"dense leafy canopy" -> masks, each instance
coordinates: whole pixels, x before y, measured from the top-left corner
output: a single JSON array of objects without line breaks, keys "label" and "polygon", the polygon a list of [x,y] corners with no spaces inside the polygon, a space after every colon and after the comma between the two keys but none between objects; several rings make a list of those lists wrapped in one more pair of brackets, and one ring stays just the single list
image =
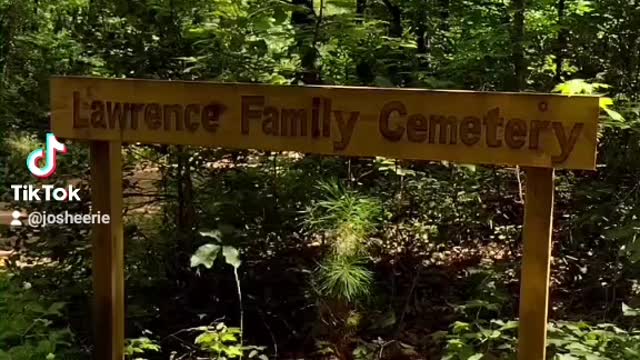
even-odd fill
[{"label": "dense leafy canopy", "polygon": [[[125,149],[127,357],[156,359],[301,358],[377,359],[382,358],[505,359],[514,358],[519,281],[520,237],[526,181],[520,169],[362,158],[334,158],[297,154],[132,144]],[[90,203],[13,203],[8,185],[33,182],[24,169],[24,157],[43,142],[48,126],[49,76],[62,75],[255,82],[275,84],[325,84],[602,94],[602,117],[597,172],[557,172],[549,357],[555,359],[638,359],[640,350],[636,323],[639,301],[640,219],[640,143],[637,131],[640,114],[640,6],[631,0],[0,0],[0,204],[7,209],[88,212]],[[0,273],[0,359],[86,359],[91,355],[91,259],[88,227],[49,227],[41,229],[1,228],[0,250],[16,250]],[[54,179],[61,184],[72,181],[84,190],[80,197],[88,200],[88,153],[85,145],[73,142]]]}]

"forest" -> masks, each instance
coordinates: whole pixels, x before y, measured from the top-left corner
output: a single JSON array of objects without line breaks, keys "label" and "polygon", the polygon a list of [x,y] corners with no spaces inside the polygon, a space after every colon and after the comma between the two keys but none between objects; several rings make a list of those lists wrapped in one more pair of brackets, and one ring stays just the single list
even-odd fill
[{"label": "forest", "polygon": [[[12,210],[89,213],[91,202],[15,202],[11,185],[36,183],[24,166],[28,154],[44,145],[50,118],[50,78],[58,75],[299,85],[338,85],[405,88],[600,95],[597,170],[556,170],[547,357],[554,360],[640,360],[640,155],[640,52],[640,2],[636,0],[0,0],[0,348],[0,360],[91,359],[94,343],[91,232],[90,226],[9,227]],[[126,360],[267,359],[420,359],[471,360],[516,359],[524,205],[527,181],[523,168],[370,157],[321,156],[287,151],[235,150],[211,147],[129,144],[123,148],[126,330]],[[67,141],[69,153],[60,159],[52,184],[79,188],[79,199],[90,199],[90,161],[87,143]]]}]

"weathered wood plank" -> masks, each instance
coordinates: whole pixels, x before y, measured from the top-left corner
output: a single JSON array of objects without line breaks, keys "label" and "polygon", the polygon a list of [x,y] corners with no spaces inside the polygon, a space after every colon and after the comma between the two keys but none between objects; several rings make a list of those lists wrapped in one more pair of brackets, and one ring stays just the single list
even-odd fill
[{"label": "weathered wood plank", "polygon": [[97,360],[122,360],[124,356],[124,257],[122,219],[122,173],[121,144],[117,142],[93,141],[91,145],[91,175],[92,211],[110,215],[110,224],[94,224],[92,234],[93,247],[92,247],[94,303],[94,327],[95,345],[93,358]]},{"label": "weathered wood plank", "polygon": [[546,348],[550,266],[552,243],[552,227],[554,192],[554,169],[534,168],[527,168],[525,207],[525,215],[523,233],[523,243],[524,241],[521,279],[519,316],[520,320],[518,342],[518,360],[541,360],[545,359]]},{"label": "weathered wood plank", "polygon": [[597,138],[598,97],[518,93],[500,93],[342,87],[310,87],[194,82],[102,79],[71,77],[55,77],[51,79],[52,129],[57,136],[67,138],[129,142],[183,144],[247,149],[280,150],[351,156],[381,156],[406,159],[443,160],[459,162],[563,168],[594,169]]}]

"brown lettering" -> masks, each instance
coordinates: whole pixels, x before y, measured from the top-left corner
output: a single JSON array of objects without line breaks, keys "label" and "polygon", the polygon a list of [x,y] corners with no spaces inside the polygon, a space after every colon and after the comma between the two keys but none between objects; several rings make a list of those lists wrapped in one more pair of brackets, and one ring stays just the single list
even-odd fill
[{"label": "brown lettering", "polygon": [[503,119],[499,117],[499,108],[495,108],[490,110],[484,118],[484,123],[486,127],[486,143],[488,147],[498,147],[502,146],[502,141],[497,138],[498,134],[498,127],[502,126],[503,122]]},{"label": "brown lettering", "polygon": [[191,114],[195,114],[197,116],[200,112],[200,105],[198,104],[189,104],[185,107],[184,114],[184,126],[187,130],[191,132],[195,132],[198,128],[199,127],[199,123],[195,121],[192,122],[191,118]]},{"label": "brown lettering", "polygon": [[182,117],[183,111],[182,106],[177,104],[163,106],[164,130],[171,131],[171,117],[172,113],[175,120],[176,130],[180,131],[183,130],[183,121]]},{"label": "brown lettering", "polygon": [[577,141],[579,135],[584,125],[583,123],[575,123],[571,131],[568,140],[566,137],[564,127],[561,122],[553,122],[552,126],[561,149],[561,153],[556,156],[552,156],[551,159],[553,163],[561,163],[565,161],[569,156],[573,149]]},{"label": "brown lettering", "polygon": [[106,128],[106,123],[104,113],[104,102],[97,100],[93,100],[91,106],[92,111],[91,116],[91,126],[94,128]]},{"label": "brown lettering", "polygon": [[544,121],[534,120],[530,122],[529,145],[529,149],[533,150],[537,150],[539,147],[539,138],[540,132],[548,128],[549,124],[549,121]]},{"label": "brown lettering", "polygon": [[201,115],[201,123],[203,128],[207,131],[212,132],[216,132],[219,125],[218,122],[223,111],[224,111],[224,106],[217,104],[207,104],[203,109]]},{"label": "brown lettering", "polygon": [[390,117],[393,112],[397,112],[401,117],[407,116],[407,111],[405,105],[398,101],[393,101],[384,105],[380,113],[379,122],[379,130],[385,139],[395,142],[399,141],[402,137],[405,129],[402,125],[399,125],[393,130],[389,128]]},{"label": "brown lettering", "polygon": [[342,111],[334,111],[334,116],[337,122],[337,123],[341,138],[340,141],[333,141],[333,147],[334,151],[340,151],[345,149],[349,145],[355,126],[356,122],[359,118],[360,112],[355,111],[351,112],[349,120],[345,124]]},{"label": "brown lettering", "polygon": [[[290,130],[289,136],[307,136],[307,118],[305,109],[282,109],[281,114],[281,121],[283,124],[287,123],[290,124]],[[284,129],[286,129],[286,125],[283,125],[283,131],[282,135],[287,135]],[[298,134],[298,129],[300,130]]]},{"label": "brown lettering", "polygon": [[73,91],[73,128],[85,128],[89,127],[89,122],[87,118],[82,118],[80,113],[81,107],[81,100],[80,95],[78,91]]},{"label": "brown lettering", "polygon": [[457,144],[457,121],[456,117],[452,116],[447,117],[442,115],[430,115],[428,140],[431,144],[435,143],[435,139],[436,127],[437,126],[439,130],[439,144],[447,144],[447,129],[449,129],[449,144]]},{"label": "brown lettering", "polygon": [[427,139],[428,121],[424,116],[420,114],[413,114],[408,117],[407,124],[407,137],[409,141],[414,142],[423,142]]},{"label": "brown lettering", "polygon": [[129,104],[125,103],[124,105],[118,102],[113,103],[107,100],[106,104],[107,114],[109,126],[110,130],[114,128],[116,124],[116,119],[120,129],[126,129],[127,115],[129,112]]},{"label": "brown lettering", "polygon": [[138,113],[144,111],[144,104],[136,103],[130,105],[131,115],[131,121],[130,128],[134,130],[138,129]]},{"label": "brown lettering", "polygon": [[262,109],[258,110],[252,108],[255,107],[260,107],[264,106],[264,96],[242,96],[241,126],[241,134],[249,134],[249,120],[260,120]]},{"label": "brown lettering", "polygon": [[505,128],[504,140],[507,145],[508,146],[513,149],[519,149],[523,147],[526,142],[525,138],[527,134],[527,125],[524,120],[515,118],[508,121]]},{"label": "brown lettering", "polygon": [[331,115],[332,103],[331,99],[326,98],[328,99],[324,99],[323,119],[322,126],[322,135],[325,137],[330,137],[331,129],[330,117]]},{"label": "brown lettering", "polygon": [[320,136],[320,126],[319,122],[320,122],[319,116],[320,108],[320,98],[316,97],[315,96],[312,100],[312,110],[311,131],[312,137],[316,138]]},{"label": "brown lettering", "polygon": [[144,119],[147,126],[150,130],[155,130],[159,129],[162,124],[161,119],[161,108],[159,104],[155,103],[150,103],[145,108],[145,115]]},{"label": "brown lettering", "polygon": [[268,106],[264,108],[264,113],[265,117],[262,123],[262,129],[263,133],[270,135],[275,135],[275,136],[279,135],[279,110],[272,106]]},{"label": "brown lettering", "polygon": [[480,119],[474,116],[467,116],[462,120],[460,127],[460,138],[463,144],[468,146],[472,146],[479,142],[481,135],[481,123]]}]

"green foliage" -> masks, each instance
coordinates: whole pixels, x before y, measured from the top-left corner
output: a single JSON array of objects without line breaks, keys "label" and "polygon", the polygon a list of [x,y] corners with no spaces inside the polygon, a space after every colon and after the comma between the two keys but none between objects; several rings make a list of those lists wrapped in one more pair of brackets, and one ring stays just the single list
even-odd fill
[{"label": "green foliage", "polygon": [[241,262],[239,258],[239,252],[236,248],[229,246],[223,246],[222,251],[222,253],[226,263],[232,266],[237,270],[240,266]]},{"label": "green foliage", "polygon": [[363,243],[374,230],[382,215],[382,209],[380,203],[375,199],[361,195],[351,190],[347,190],[337,181],[323,182],[318,185],[318,189],[323,193],[324,198],[313,203],[305,212],[306,224],[314,231],[326,234],[333,240],[333,249],[338,256],[349,256],[359,252],[362,248]]},{"label": "green foliage", "polygon": [[220,246],[215,244],[204,244],[197,249],[195,254],[191,258],[190,267],[196,267],[202,265],[209,269],[212,267],[214,262],[218,256],[220,250]]},{"label": "green foliage", "polygon": [[[469,282],[472,287],[470,292],[471,300],[466,301],[462,304],[454,306],[455,311],[461,314],[462,318],[450,325],[449,334],[445,337],[446,343],[443,360],[482,359],[515,359],[518,322],[513,320],[505,321],[495,318],[501,314],[501,310],[508,299],[503,292],[504,277],[493,269],[475,269],[470,272]],[[437,332],[435,335],[440,336]]]},{"label": "green foliage", "polygon": [[[305,83],[483,90],[551,91],[566,95],[600,95],[601,125],[597,172],[558,171],[554,220],[553,306],[555,319],[587,319],[589,324],[553,322],[552,357],[634,359],[637,340],[634,319],[640,299],[640,242],[637,238],[640,203],[637,180],[640,175],[639,97],[640,91],[639,12],[627,0],[526,1],[522,28],[518,29],[516,2],[488,1],[202,0],[105,1],[67,0],[0,0],[0,194],[7,209],[87,212],[89,203],[11,203],[8,185],[35,182],[24,169],[24,155],[41,145],[48,126],[48,78],[55,74],[195,80],[259,82],[284,85]],[[248,325],[227,330],[236,340],[219,342],[213,356],[257,357],[265,351],[242,346],[242,342],[268,344],[275,358],[304,357],[318,344],[336,358],[438,358],[444,350],[451,359],[512,357],[514,344],[513,311],[516,307],[523,192],[519,169],[363,158],[340,159],[283,152],[236,151],[170,146],[129,145],[124,152],[125,221],[127,292],[127,329],[154,329],[166,354],[183,354],[186,344],[196,349],[182,358],[209,357],[222,329],[207,327],[197,345],[175,331],[233,316],[245,290]],[[73,358],[69,347],[88,356],[91,333],[89,304],[91,261],[88,227],[3,228],[0,249],[18,250],[5,264],[13,285],[0,295],[2,311],[0,350],[24,352],[11,358]],[[88,199],[89,162],[86,145],[72,144],[53,181],[61,185],[71,180],[83,188],[82,199]],[[142,338],[128,341],[128,356],[162,356],[148,347],[155,345]],[[424,335],[453,323],[445,343],[426,340]],[[64,302],[64,320],[57,314],[42,315],[52,304]],[[195,228],[219,228],[215,232],[198,234]],[[487,264],[499,265],[493,270],[477,269]],[[29,292],[14,284],[31,283]],[[76,336],[66,334],[67,321]],[[33,303],[46,304],[36,312]]]},{"label": "green foliage", "polygon": [[[640,331],[634,329],[630,330],[625,330],[613,324],[607,323],[601,323],[592,325],[585,322],[554,321],[548,324],[548,338],[547,342],[549,358],[555,360],[628,360],[637,358],[640,353]],[[516,335],[519,321],[485,320],[478,318],[470,322],[457,321],[451,325],[449,333],[446,337],[446,346],[444,359],[516,359]],[[626,316],[638,316],[636,311],[623,304],[622,308]]]},{"label": "green foliage", "polygon": [[626,360],[637,359],[640,354],[640,331],[625,331],[612,324],[603,323],[594,325],[590,325],[586,323],[556,322],[550,324],[548,343],[553,360],[589,360],[594,359]]},{"label": "green foliage", "polygon": [[351,302],[365,297],[369,294],[373,280],[373,273],[365,267],[363,259],[356,257],[335,256],[329,258],[322,264],[316,272],[314,282],[319,292],[324,296]]},{"label": "green foliage", "polygon": [[126,339],[124,353],[127,358],[133,360],[146,360],[140,356],[143,354],[149,352],[158,352],[162,349],[156,342],[146,337],[139,337],[141,338],[130,339]]},{"label": "green foliage", "polygon": [[[601,324],[591,325],[581,322],[550,322],[549,327],[548,350],[550,359],[557,360],[625,360],[636,359],[640,353],[640,331],[625,331],[612,324]],[[500,320],[491,320],[487,326],[477,321],[471,323],[457,322],[452,325],[447,342],[445,359],[515,359],[516,353],[516,332],[518,325],[517,321],[504,322]]]},{"label": "green foliage", "polygon": [[451,325],[450,333],[447,337],[447,343],[443,360],[492,359],[515,359],[516,339],[516,334],[518,325],[518,321],[510,321],[506,322],[499,320],[492,320],[488,322],[478,321],[470,323],[458,321]]},{"label": "green foliage", "polygon": [[381,219],[382,207],[377,199],[359,194],[353,190],[346,189],[336,180],[328,182],[322,182],[316,187],[321,193],[322,199],[312,203],[304,212],[306,225],[313,232],[328,236],[331,241],[331,253],[325,257],[313,274],[311,283],[316,295],[322,321],[336,331],[329,336],[328,346],[320,346],[340,357],[346,356],[353,335],[361,325],[361,314],[356,310],[357,304],[361,304],[369,296],[373,283],[373,273],[366,267],[367,262],[365,246],[369,236],[373,233]]},{"label": "green foliage", "polygon": [[[238,251],[235,247],[224,245],[206,244],[199,247],[195,254],[191,258],[191,268],[196,267],[201,264],[210,269],[212,266],[221,249],[225,262],[233,267],[239,304],[240,320],[240,327],[238,333],[240,337],[240,347],[233,347],[225,348],[224,341],[235,341],[235,337],[233,328],[227,334],[227,328],[223,324],[219,324],[215,331],[223,331],[223,335],[216,332],[207,332],[206,328],[204,333],[196,339],[196,344],[200,344],[204,350],[208,350],[217,353],[218,358],[222,359],[233,358],[237,356],[242,357],[242,339],[244,331],[244,309],[242,301],[242,292],[240,279],[238,269],[241,264]],[[222,238],[222,234],[228,234],[234,230],[227,226],[222,226],[221,230],[200,234],[206,238],[220,241]],[[225,356],[221,356],[223,352]]]},{"label": "green foliage", "polygon": [[640,309],[633,308],[624,303],[622,303],[622,312],[624,316],[632,317],[636,317],[640,316]]},{"label": "green foliage", "polygon": [[300,65],[299,58],[287,56],[287,48],[292,45],[292,28],[287,22],[291,6],[279,1],[240,1],[218,0],[207,5],[203,15],[213,20],[198,24],[189,25],[184,29],[186,38],[193,42],[196,49],[196,56],[181,57],[187,66],[184,70],[184,76],[212,78],[229,81],[260,82],[276,84],[288,84]]},{"label": "green foliage", "polygon": [[558,92],[562,94],[571,96],[572,95],[584,94],[587,95],[595,95],[597,92],[597,90],[610,88],[610,86],[606,84],[598,83],[590,83],[582,79],[573,79],[557,85],[551,92]]},{"label": "green foliage", "polygon": [[[208,269],[211,269],[221,250],[226,263],[232,266],[236,269],[240,266],[241,262],[239,258],[239,252],[235,247],[209,243],[200,246],[192,256],[190,262],[190,266],[194,268],[202,265]],[[201,233],[202,236],[209,239],[220,241],[220,231],[216,231],[214,232],[205,232]]]},{"label": "green foliage", "polygon": [[[552,91],[571,96],[572,95],[582,94],[591,95],[597,95],[597,90],[610,88],[610,85],[599,83],[590,83],[582,79],[573,79],[557,85]],[[624,126],[625,119],[620,113],[610,108],[614,103],[612,99],[607,97],[601,97],[599,103],[600,109],[604,111],[608,116],[609,121],[605,122],[605,125]]]},{"label": "green foliage", "polygon": [[392,357],[396,356],[400,358],[405,358],[412,359],[419,356],[419,355],[414,346],[398,341],[386,341],[380,338],[379,338],[370,342],[360,341],[359,345],[353,350],[353,358],[356,360],[368,360]]},{"label": "green foliage", "polygon": [[240,339],[242,337],[240,328],[229,328],[223,323],[219,323],[214,326],[202,326],[190,330],[200,333],[193,342],[200,348],[198,349],[208,355],[207,359],[218,360],[222,360],[242,358],[265,360],[269,358],[261,352],[266,348],[255,346],[242,346]]},{"label": "green foliage", "polygon": [[62,326],[63,311],[65,304],[60,302],[50,303],[40,298],[29,289],[30,285],[26,283],[20,288],[8,274],[0,269],[0,360],[12,360],[69,359],[77,355],[72,349],[73,335],[69,328]]}]

